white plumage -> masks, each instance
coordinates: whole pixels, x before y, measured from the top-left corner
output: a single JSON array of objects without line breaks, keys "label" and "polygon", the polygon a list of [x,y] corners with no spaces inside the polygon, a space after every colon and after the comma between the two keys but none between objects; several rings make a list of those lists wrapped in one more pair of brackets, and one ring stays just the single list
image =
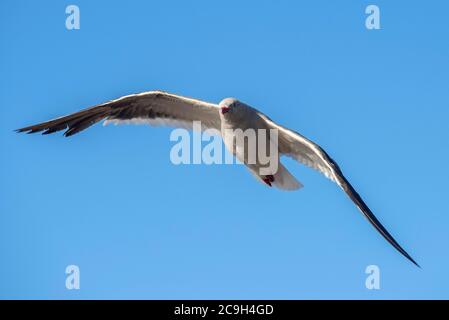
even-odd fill
[{"label": "white plumage", "polygon": [[[416,265],[418,265],[395,240],[381,224],[344,176],[338,166],[323,149],[313,142],[296,132],[277,124],[259,111],[233,98],[227,98],[216,104],[160,91],[150,91],[126,96],[80,111],[76,113],[39,124],[19,129],[16,131],[29,133],[42,132],[47,134],[66,129],[64,136],[71,136],[85,129],[99,121],[105,120],[104,124],[113,123],[133,123],[137,124],[146,123],[153,125],[165,125],[192,129],[193,121],[200,121],[204,130],[209,128],[219,130],[224,137],[225,145],[238,159],[246,164],[255,177],[269,186],[273,185],[283,190],[293,190],[301,188],[302,184],[293,177],[283,165],[279,162],[278,170],[271,175],[262,175],[259,171],[261,167],[260,163],[245,163],[247,155],[244,146],[237,145],[223,133],[228,129],[254,129],[277,130],[278,136],[276,143],[278,154],[288,156],[307,166],[317,170],[340,186],[374,227],[402,254]],[[266,137],[267,141],[272,138]]]}]

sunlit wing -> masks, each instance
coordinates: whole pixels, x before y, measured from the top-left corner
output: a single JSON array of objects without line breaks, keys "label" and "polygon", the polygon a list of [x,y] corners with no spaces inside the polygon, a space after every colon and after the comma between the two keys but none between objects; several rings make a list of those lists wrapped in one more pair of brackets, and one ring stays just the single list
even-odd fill
[{"label": "sunlit wing", "polygon": [[159,91],[150,91],[142,93],[125,96],[69,115],[38,124],[19,129],[16,131],[30,133],[41,132],[48,134],[62,130],[66,130],[64,134],[67,137],[75,134],[102,120],[106,120],[105,124],[109,122],[116,123],[147,123],[151,125],[165,125],[175,127],[191,128],[193,121],[201,121],[202,129],[215,129],[220,130],[220,120],[218,105],[194,99]]},{"label": "sunlit wing", "polygon": [[317,170],[340,186],[343,190],[351,199],[362,213],[381,235],[397,250],[414,264],[419,266],[409,254],[405,251],[382,225],[345,177],[339,167],[331,157],[319,146],[298,133],[277,124],[267,117],[263,115],[261,115],[271,127],[279,130],[278,136],[279,152],[292,158],[308,166]]}]

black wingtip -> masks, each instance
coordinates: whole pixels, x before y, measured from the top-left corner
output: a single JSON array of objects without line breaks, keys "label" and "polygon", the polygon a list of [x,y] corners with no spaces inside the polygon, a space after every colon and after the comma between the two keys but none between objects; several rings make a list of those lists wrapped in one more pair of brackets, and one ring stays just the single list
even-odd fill
[{"label": "black wingtip", "polygon": [[405,255],[408,260],[412,262],[415,266],[421,269],[422,269],[422,268],[411,256],[407,254],[408,255]]},{"label": "black wingtip", "polygon": [[30,128],[26,127],[28,128],[15,129],[14,131],[17,133],[22,133],[31,134],[41,131],[41,130]]},{"label": "black wingtip", "polygon": [[421,266],[405,251],[394,239],[385,229],[386,234],[387,232],[387,237],[390,237],[392,241],[391,243],[391,241],[387,239],[395,248],[398,251],[406,258],[411,262],[417,267],[421,269]]},{"label": "black wingtip", "polygon": [[339,175],[339,183],[342,188],[352,200],[363,214],[368,220],[377,230],[395,249],[416,266],[421,269],[421,267],[398,243],[385,228],[375,216],[359,195],[352,186],[343,175],[340,170]]}]

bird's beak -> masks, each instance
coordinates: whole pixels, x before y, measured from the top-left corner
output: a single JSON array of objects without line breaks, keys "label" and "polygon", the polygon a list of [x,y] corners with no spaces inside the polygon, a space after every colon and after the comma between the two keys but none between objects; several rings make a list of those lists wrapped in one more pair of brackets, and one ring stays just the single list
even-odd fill
[{"label": "bird's beak", "polygon": [[230,108],[228,107],[222,107],[221,109],[221,113],[224,114],[228,112],[229,112]]}]

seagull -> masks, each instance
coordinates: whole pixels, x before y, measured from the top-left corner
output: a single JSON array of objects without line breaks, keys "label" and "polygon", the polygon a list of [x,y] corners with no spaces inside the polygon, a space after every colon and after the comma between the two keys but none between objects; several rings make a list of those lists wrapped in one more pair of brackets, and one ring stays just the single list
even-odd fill
[{"label": "seagull", "polygon": [[18,132],[50,134],[65,129],[64,136],[68,137],[78,133],[100,121],[104,120],[104,124],[111,123],[145,123],[155,126],[162,125],[192,129],[194,121],[200,121],[202,130],[212,129],[221,134],[227,148],[237,158],[246,164],[249,169],[260,181],[269,187],[273,186],[285,190],[296,190],[303,186],[280,162],[276,173],[265,175],[260,174],[260,163],[250,164],[246,162],[246,154],[238,151],[240,148],[224,134],[227,129],[265,129],[270,130],[275,129],[277,133],[277,150],[279,155],[287,156],[301,163],[318,171],[337,184],[349,197],[361,212],[373,226],[394,248],[415,265],[419,267],[416,261],[404,250],[379,221],[345,177],[337,164],[320,146],[298,133],[276,123],[260,111],[234,98],[227,98],[217,104],[161,91],[150,91],[141,93],[124,96],[80,111],[75,113],[38,124],[15,130]]}]

